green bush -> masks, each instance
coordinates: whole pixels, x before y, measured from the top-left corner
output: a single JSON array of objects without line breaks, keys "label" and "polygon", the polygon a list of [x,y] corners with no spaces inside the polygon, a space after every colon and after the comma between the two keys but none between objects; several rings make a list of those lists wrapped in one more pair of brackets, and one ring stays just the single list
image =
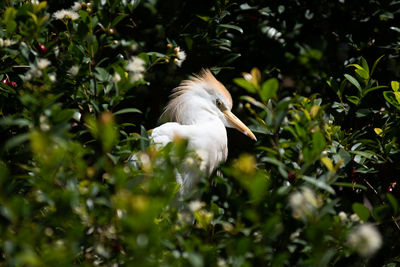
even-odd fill
[{"label": "green bush", "polygon": [[[89,2],[8,0],[0,3],[0,122],[2,135],[0,161],[0,262],[6,266],[62,266],[81,265],[120,266],[254,266],[258,265],[285,266],[395,266],[399,261],[399,169],[400,102],[398,57],[400,30],[395,22],[400,6],[397,1],[292,1],[281,3],[274,1],[176,1],[119,1],[97,0]],[[173,203],[177,188],[174,171],[187,154],[185,140],[177,140],[160,150],[152,146],[147,130],[154,127],[171,91],[181,80],[204,67],[210,68],[232,93],[236,110],[259,138],[255,144],[235,132],[228,131],[230,157],[211,178],[204,177],[199,187],[200,199],[189,198],[186,204],[190,212],[180,212]],[[126,166],[126,159],[134,153],[141,159],[140,167]]]}]

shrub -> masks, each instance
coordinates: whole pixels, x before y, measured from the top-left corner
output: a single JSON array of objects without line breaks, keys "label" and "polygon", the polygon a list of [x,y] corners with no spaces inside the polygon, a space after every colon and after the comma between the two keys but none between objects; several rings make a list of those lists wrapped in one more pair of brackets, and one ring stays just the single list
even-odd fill
[{"label": "shrub", "polygon": [[[275,1],[105,1],[77,2],[13,1],[1,2],[0,41],[1,150],[0,167],[0,261],[8,266],[135,265],[141,266],[178,265],[208,266],[297,265],[320,266],[345,264],[359,266],[395,266],[399,260],[398,185],[400,95],[398,77],[399,28],[394,22],[398,16],[398,2],[354,1],[322,1],[279,3]],[[230,157],[212,177],[203,179],[198,190],[202,199],[188,199],[189,214],[181,213],[173,204],[177,187],[174,170],[187,154],[185,140],[178,140],[161,149],[154,148],[146,130],[154,126],[170,91],[180,80],[203,67],[209,67],[230,89],[241,117],[246,118],[259,141],[254,144],[229,131]],[[125,161],[134,152],[140,160],[140,166],[127,166]]]}]

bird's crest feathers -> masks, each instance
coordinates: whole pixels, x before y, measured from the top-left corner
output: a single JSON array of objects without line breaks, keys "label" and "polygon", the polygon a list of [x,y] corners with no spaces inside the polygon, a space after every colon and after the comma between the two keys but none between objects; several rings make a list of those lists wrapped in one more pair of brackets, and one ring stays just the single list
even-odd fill
[{"label": "bird's crest feathers", "polygon": [[181,119],[183,111],[185,110],[181,107],[187,104],[187,100],[183,96],[191,91],[198,90],[203,90],[207,91],[211,93],[216,93],[222,96],[226,100],[227,104],[227,108],[232,109],[232,98],[229,92],[222,83],[219,82],[214,76],[209,69],[202,69],[199,74],[195,74],[188,79],[182,81],[179,86],[173,89],[170,100],[164,111],[163,115],[161,117],[161,121],[173,121],[183,123]]}]

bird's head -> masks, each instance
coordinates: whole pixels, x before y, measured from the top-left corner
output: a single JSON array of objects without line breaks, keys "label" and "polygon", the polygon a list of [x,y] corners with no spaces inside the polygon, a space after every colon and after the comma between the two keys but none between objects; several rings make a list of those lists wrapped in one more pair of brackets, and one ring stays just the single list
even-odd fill
[{"label": "bird's head", "polygon": [[208,69],[203,69],[200,73],[189,79],[182,81],[180,85],[174,89],[169,102],[164,112],[163,117],[171,121],[175,121],[181,124],[194,124],[205,120],[209,120],[219,118],[226,127],[235,128],[252,139],[257,140],[252,131],[231,112],[232,106],[232,98],[230,94],[223,84],[218,81]]}]

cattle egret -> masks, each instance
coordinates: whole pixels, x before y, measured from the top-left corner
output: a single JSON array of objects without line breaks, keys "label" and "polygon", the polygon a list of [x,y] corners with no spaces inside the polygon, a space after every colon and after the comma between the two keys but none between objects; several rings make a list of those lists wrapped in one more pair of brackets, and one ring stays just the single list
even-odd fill
[{"label": "cattle egret", "polygon": [[[255,141],[257,139],[250,129],[231,112],[232,106],[232,98],[230,94],[223,84],[218,81],[208,69],[203,69],[200,73],[186,80],[182,81],[178,87],[174,89],[171,98],[164,111],[162,117],[170,121],[159,126],[154,129],[151,134],[151,138],[156,145],[163,146],[177,138],[183,138],[188,140],[188,150],[194,152],[200,164],[196,165],[197,172],[192,166],[185,166],[176,170],[176,181],[180,185],[179,194],[180,200],[189,194],[193,189],[202,176],[210,176],[219,163],[226,161],[228,152],[226,127],[235,128]],[[188,160],[182,164],[191,165],[187,162],[193,162],[193,160]],[[130,162],[135,161],[135,157],[131,157]]]}]

